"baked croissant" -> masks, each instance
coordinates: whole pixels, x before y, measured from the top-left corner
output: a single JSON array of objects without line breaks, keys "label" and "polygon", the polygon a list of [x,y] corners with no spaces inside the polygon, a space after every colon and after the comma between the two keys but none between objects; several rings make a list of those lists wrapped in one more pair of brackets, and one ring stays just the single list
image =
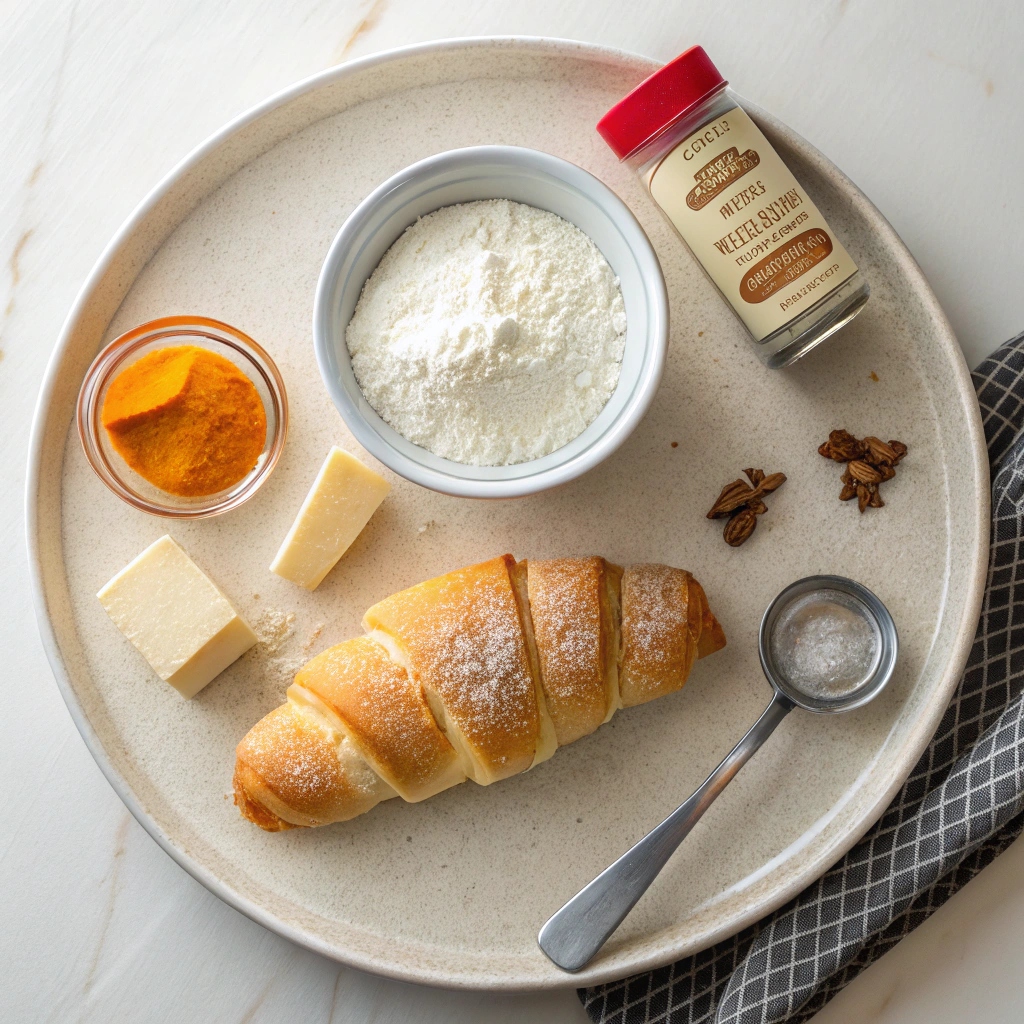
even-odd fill
[{"label": "baked croissant", "polygon": [[369,634],[331,647],[304,666],[288,689],[286,702],[255,725],[238,745],[234,780],[235,802],[244,816],[269,832],[348,820],[395,796],[417,803],[469,778],[484,786],[524,771],[549,758],[557,748],[594,731],[620,708],[640,704],[683,688],[694,661],[725,646],[726,639],[700,585],[687,571],[648,563],[623,569],[598,557],[518,562],[509,554],[415,585],[372,606],[362,622]]}]

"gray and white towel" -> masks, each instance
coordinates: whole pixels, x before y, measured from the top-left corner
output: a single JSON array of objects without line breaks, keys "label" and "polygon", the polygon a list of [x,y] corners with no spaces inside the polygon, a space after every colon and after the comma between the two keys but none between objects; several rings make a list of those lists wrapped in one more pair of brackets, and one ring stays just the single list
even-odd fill
[{"label": "gray and white towel", "polygon": [[981,618],[966,669],[935,736],[891,806],[860,843],[820,879],[778,911],[730,939],[659,970],[578,992],[594,1024],[800,1024],[810,1018],[867,966],[906,936],[1018,837],[1024,827],[1024,436],[1024,333],[1004,345],[972,374],[982,412],[993,480],[991,554]]}]

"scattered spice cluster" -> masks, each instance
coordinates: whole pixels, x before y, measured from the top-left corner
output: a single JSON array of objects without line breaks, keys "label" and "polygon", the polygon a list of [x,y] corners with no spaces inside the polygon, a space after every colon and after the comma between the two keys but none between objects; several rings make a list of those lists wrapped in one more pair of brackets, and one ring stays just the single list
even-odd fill
[{"label": "scattered spice cluster", "polygon": [[900,441],[891,440],[887,443],[871,435],[860,440],[844,429],[830,431],[829,439],[818,448],[819,454],[834,461],[847,464],[841,478],[843,487],[839,495],[840,501],[847,501],[857,497],[859,510],[862,514],[867,507],[878,508],[885,506],[879,492],[880,484],[895,477],[895,468],[908,452],[907,446]]},{"label": "scattered spice cluster", "polygon": [[738,547],[752,535],[757,524],[757,517],[768,511],[763,499],[765,494],[775,491],[787,479],[783,473],[765,474],[762,469],[744,469],[750,484],[740,478],[725,486],[711,509],[707,514],[707,518],[712,519],[729,517],[723,532],[724,540],[731,546]]}]

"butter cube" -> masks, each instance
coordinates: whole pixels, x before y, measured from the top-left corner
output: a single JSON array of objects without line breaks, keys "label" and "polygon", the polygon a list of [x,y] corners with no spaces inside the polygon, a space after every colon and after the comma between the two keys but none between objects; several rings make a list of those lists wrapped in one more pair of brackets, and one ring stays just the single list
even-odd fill
[{"label": "butter cube", "polygon": [[365,526],[390,489],[389,482],[339,447],[332,447],[290,530],[270,567],[271,571],[309,590],[314,590],[342,556]]},{"label": "butter cube", "polygon": [[137,648],[161,678],[176,688],[185,698],[191,698],[256,642],[257,637],[225,596],[170,536],[165,535],[147,548],[96,594],[112,621]]}]

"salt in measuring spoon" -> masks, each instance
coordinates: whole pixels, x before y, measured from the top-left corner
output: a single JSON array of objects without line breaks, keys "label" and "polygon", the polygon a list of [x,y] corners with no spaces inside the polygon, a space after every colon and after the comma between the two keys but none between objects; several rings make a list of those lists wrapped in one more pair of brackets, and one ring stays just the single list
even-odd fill
[{"label": "salt in measuring spoon", "polygon": [[773,600],[763,616],[759,632],[759,661],[775,695],[762,716],[689,799],[554,914],[541,929],[537,942],[548,957],[565,971],[579,971],[591,960],[626,917],[709,806],[794,707],[821,714],[836,713],[860,707],[872,700],[891,679],[898,652],[898,637],[892,617],[882,602],[865,586],[844,577],[823,575],[808,577],[789,585]]}]

